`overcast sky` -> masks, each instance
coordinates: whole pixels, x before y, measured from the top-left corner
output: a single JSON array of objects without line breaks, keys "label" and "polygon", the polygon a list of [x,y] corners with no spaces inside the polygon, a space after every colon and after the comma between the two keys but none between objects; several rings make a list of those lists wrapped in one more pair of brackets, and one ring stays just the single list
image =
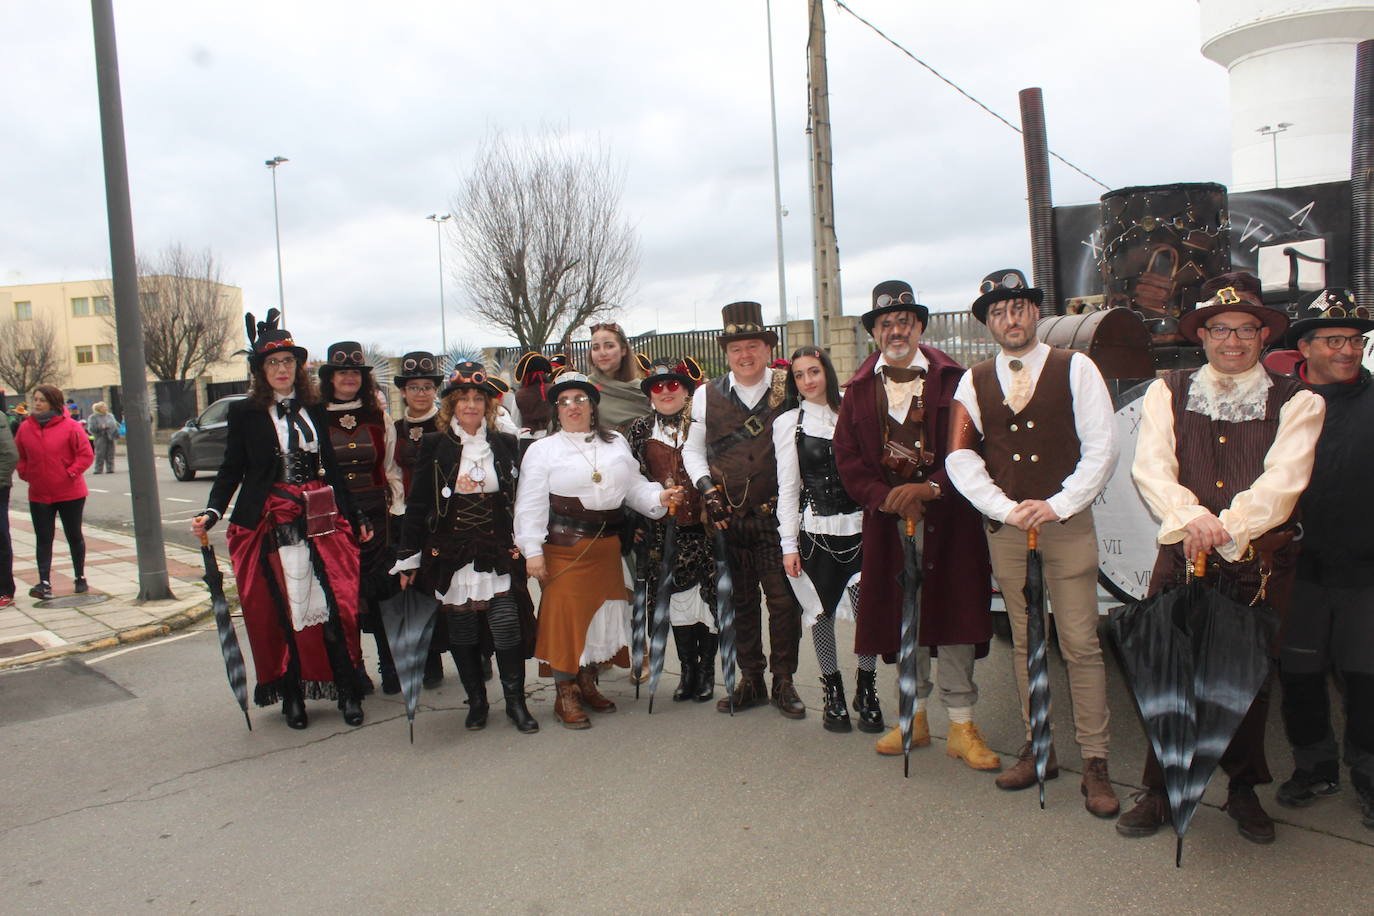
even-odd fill
[{"label": "overcast sky", "polygon": [[[630,332],[719,326],[719,306],[739,298],[758,299],[772,321],[778,306],[769,115],[767,37],[764,0],[625,0],[462,2],[187,2],[115,0],[136,244],[145,255],[172,242],[213,249],[250,310],[261,314],[278,299],[270,173],[263,160],[285,155],[278,177],[285,294],[290,330],[317,355],[333,339],[358,338],[395,351],[439,348],[437,233],[426,214],[446,211],[482,137],[493,129],[537,132],[552,125],[607,146],[625,173],[623,209],[639,233],[643,260],[620,320]],[[1141,4],[1075,0],[974,0],[962,3],[850,0],[849,6],[1008,119],[1019,124],[1017,90],[1044,88],[1050,147],[1111,186],[1230,179],[1226,72],[1200,55],[1196,0]],[[845,312],[862,313],[876,281],[907,278],[936,311],[967,307],[983,274],[1004,266],[1030,267],[1021,138],[924,70],[844,11],[826,2],[836,210]],[[0,285],[107,277],[109,260],[90,12],[87,3],[7,3],[0,10],[6,89],[1,95]],[[812,314],[809,155],[805,133],[807,0],[772,0],[789,311]],[[479,345],[508,342],[467,315],[454,257],[447,258],[448,337]],[[1102,189],[1056,162],[1052,174],[1055,204],[1095,202]]]}]

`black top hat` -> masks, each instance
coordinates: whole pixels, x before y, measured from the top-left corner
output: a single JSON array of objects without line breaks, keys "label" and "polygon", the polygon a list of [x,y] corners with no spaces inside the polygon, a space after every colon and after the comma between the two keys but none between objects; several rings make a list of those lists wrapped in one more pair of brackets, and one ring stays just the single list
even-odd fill
[{"label": "black top hat", "polygon": [[587,376],[576,371],[566,370],[555,376],[553,384],[549,386],[546,392],[546,399],[550,404],[555,404],[559,395],[563,392],[573,388],[579,389],[587,393],[594,403],[599,403],[600,397],[600,392]]},{"label": "black top hat", "polygon": [[322,378],[327,377],[337,370],[344,369],[355,369],[365,371],[369,371],[373,368],[367,364],[361,343],[354,341],[339,341],[328,346],[326,361],[318,367],[317,372]]},{"label": "black top hat", "polygon": [[269,310],[263,322],[256,321],[252,313],[246,313],[245,320],[249,346],[247,351],[250,366],[257,368],[268,355],[284,350],[293,354],[299,363],[304,363],[307,358],[307,351],[302,347],[296,346],[289,331],[276,327],[281,315],[276,308]]},{"label": "black top hat", "polygon": [[928,323],[929,311],[927,307],[916,302],[912,288],[907,282],[899,280],[888,280],[877,284],[872,291],[872,309],[861,316],[861,320],[867,330],[871,335],[878,316],[892,312],[909,311],[916,314],[924,329]]},{"label": "black top hat", "polygon": [[979,285],[980,295],[972,304],[971,311],[980,322],[986,324],[986,314],[994,303],[1015,299],[1025,299],[1032,302],[1038,310],[1043,301],[1043,290],[1028,285],[1025,276],[1020,270],[1009,268],[997,270],[987,275]]},{"label": "black top hat", "polygon": [[404,389],[408,382],[414,380],[428,380],[434,382],[437,386],[444,378],[436,358],[433,353],[426,351],[414,351],[405,354],[401,359],[401,372],[394,375],[392,380],[396,387]]},{"label": "black top hat", "polygon": [[1354,296],[1348,290],[1341,288],[1328,288],[1312,293],[1299,301],[1298,312],[1299,318],[1291,326],[1288,337],[1290,347],[1296,347],[1298,341],[1308,332],[1324,327],[1351,328],[1361,332],[1374,331],[1374,315],[1368,307],[1355,305]]},{"label": "black top hat", "polygon": [[528,379],[530,383],[538,382],[541,373],[546,376],[554,371],[554,365],[552,361],[541,353],[536,351],[531,351],[524,354],[517,363],[514,372],[514,378],[517,383],[524,384]]},{"label": "black top hat", "polygon": [[[1268,342],[1276,343],[1282,339],[1289,326],[1289,320],[1286,313],[1262,303],[1259,297],[1257,280],[1253,285],[1243,280],[1234,285],[1228,285],[1215,288],[1214,282],[1209,280],[1203,287],[1204,294],[1210,291],[1215,293],[1207,301],[1199,303],[1196,308],[1182,316],[1179,322],[1179,331],[1184,337],[1197,343],[1201,343],[1201,328],[1205,322],[1216,315],[1231,312],[1242,312],[1257,317],[1270,332]],[[1240,277],[1250,277],[1247,273]]]},{"label": "black top hat", "polygon": [[755,339],[764,341],[770,348],[776,346],[778,339],[776,333],[764,326],[762,315],[762,307],[760,303],[749,301],[739,301],[724,306],[722,310],[723,333],[718,336],[718,344],[724,349],[730,342]]},{"label": "black top hat", "polygon": [[641,390],[647,395],[655,382],[674,380],[680,383],[690,394],[701,382],[704,376],[701,368],[695,359],[689,356],[684,357],[680,360],[661,358],[651,361],[641,354],[637,354],[637,359],[646,377],[640,381]]},{"label": "black top hat", "polygon": [[498,397],[510,389],[504,380],[496,376],[488,375],[481,363],[465,361],[456,365],[442,390],[441,397],[445,397],[455,391],[466,389],[478,390],[490,397]]}]

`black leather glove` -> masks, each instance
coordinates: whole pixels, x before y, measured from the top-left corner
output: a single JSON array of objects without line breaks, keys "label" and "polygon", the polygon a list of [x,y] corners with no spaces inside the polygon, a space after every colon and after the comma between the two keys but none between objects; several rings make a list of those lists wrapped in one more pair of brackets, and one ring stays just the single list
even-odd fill
[{"label": "black leather glove", "polygon": [[729,520],[731,512],[724,498],[723,491],[717,486],[703,493],[703,502],[709,519],[713,524]]}]

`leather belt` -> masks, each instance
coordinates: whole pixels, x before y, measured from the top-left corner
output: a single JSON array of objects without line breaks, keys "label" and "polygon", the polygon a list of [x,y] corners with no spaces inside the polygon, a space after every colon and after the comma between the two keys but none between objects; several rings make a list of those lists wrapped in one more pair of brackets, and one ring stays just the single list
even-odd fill
[{"label": "leather belt", "polygon": [[278,457],[276,478],[278,482],[293,485],[302,485],[317,478],[319,474],[319,457],[317,453],[299,450],[283,453]]}]

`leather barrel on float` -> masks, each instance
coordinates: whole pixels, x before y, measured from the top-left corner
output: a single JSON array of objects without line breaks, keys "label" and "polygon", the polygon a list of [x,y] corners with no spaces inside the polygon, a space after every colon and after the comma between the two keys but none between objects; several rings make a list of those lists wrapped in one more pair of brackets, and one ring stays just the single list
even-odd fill
[{"label": "leather barrel on float", "polygon": [[1204,280],[1230,269],[1228,201],[1226,187],[1213,183],[1180,183],[1167,185],[1130,187],[1111,191],[1101,197],[1100,236],[1103,241],[1100,264],[1105,306],[1133,308],[1146,319],[1166,319],[1150,328],[1156,339],[1172,335],[1172,321],[1193,307]]},{"label": "leather barrel on float", "polygon": [[1144,379],[1154,376],[1155,366],[1151,351],[1151,337],[1140,314],[1126,307],[1084,312],[1080,314],[1052,316],[1039,320],[1038,337],[1049,345],[1082,352],[1094,361],[1105,379]]}]

